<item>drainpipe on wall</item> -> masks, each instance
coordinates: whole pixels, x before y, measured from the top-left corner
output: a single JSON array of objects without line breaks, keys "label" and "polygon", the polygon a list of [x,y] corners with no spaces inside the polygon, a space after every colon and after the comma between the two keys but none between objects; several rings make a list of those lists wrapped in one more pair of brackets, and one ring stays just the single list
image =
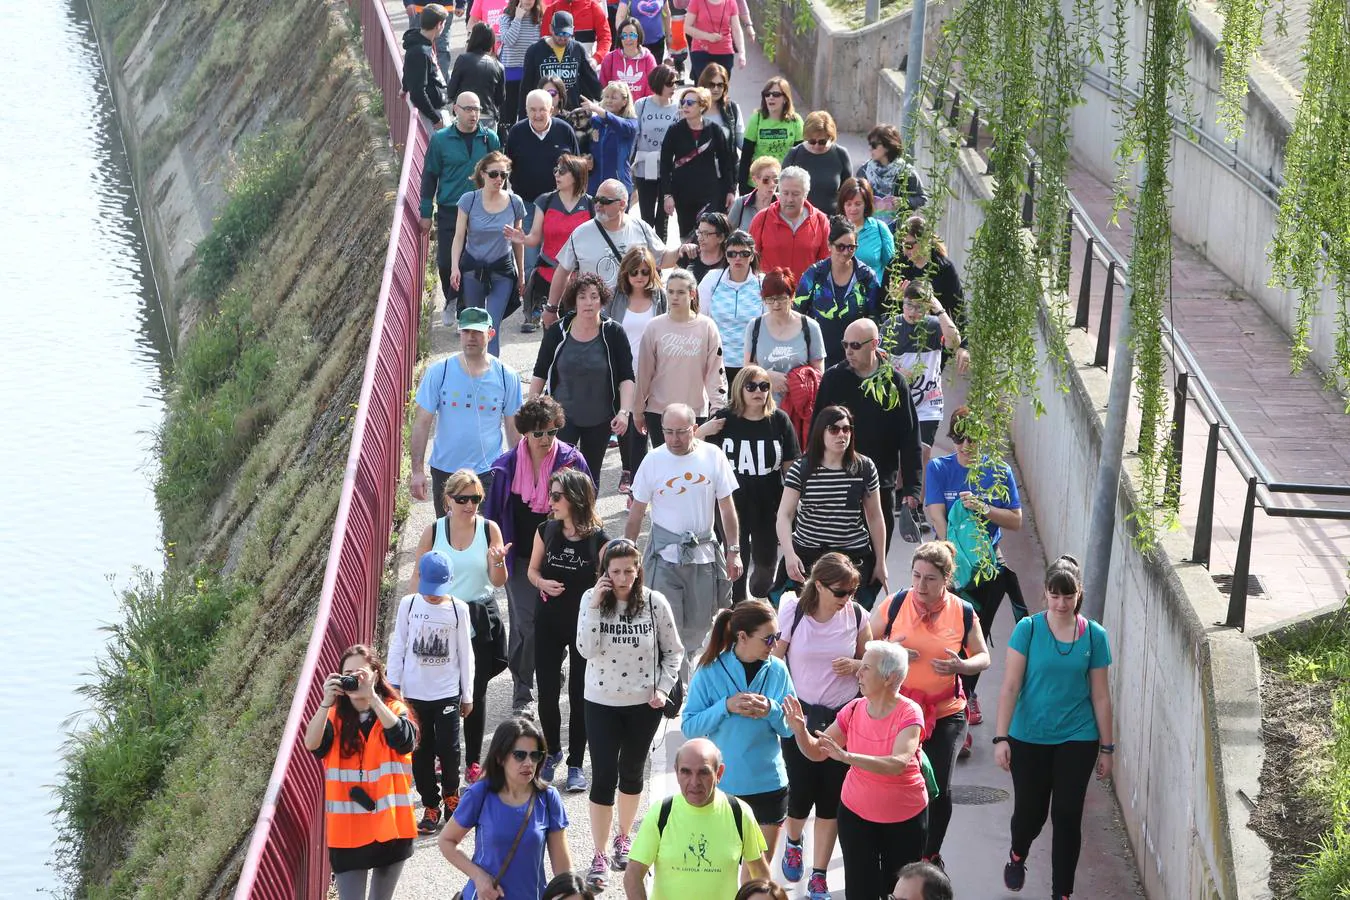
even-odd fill
[{"label": "drainpipe on wall", "polygon": [[[903,146],[913,155],[911,139],[923,74],[924,40],[926,13],[926,0],[914,0],[911,16],[905,86],[902,103],[902,114],[899,126]],[[879,16],[879,0],[867,0],[867,22],[875,22]]]}]

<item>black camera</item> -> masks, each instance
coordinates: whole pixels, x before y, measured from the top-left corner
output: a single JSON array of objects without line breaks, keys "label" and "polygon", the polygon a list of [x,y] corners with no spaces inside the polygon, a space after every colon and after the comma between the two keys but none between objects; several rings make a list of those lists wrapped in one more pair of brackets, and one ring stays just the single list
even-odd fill
[{"label": "black camera", "polygon": [[346,674],[341,676],[339,684],[340,688],[346,692],[356,692],[359,688],[359,678],[354,674]]}]

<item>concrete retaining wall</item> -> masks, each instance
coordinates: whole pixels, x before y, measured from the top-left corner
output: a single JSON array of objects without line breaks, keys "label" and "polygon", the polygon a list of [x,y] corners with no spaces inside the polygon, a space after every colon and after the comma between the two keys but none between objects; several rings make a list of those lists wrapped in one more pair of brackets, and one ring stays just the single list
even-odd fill
[{"label": "concrete retaining wall", "polygon": [[[839,130],[865,133],[879,122],[898,122],[898,118],[881,117],[876,107],[877,80],[882,69],[898,67],[908,50],[911,10],[906,10],[861,29],[845,29],[825,6],[815,0],[798,0],[809,4],[812,25],[799,33],[793,26],[794,5],[784,2],[777,22],[765,10],[762,0],[747,0],[758,28],[765,32],[775,30],[777,37],[776,63],[796,91],[799,111],[804,115],[809,110],[826,109],[835,117]],[[929,48],[934,47],[949,5],[935,2],[927,7],[925,30]]]},{"label": "concrete retaining wall", "polygon": [[[1197,0],[1191,19],[1187,69],[1196,121],[1200,145],[1175,135],[1173,142],[1172,181],[1173,228],[1178,237],[1195,247],[1286,330],[1292,334],[1298,295],[1269,285],[1268,247],[1275,232],[1277,207],[1271,198],[1255,187],[1232,166],[1206,153],[1227,141],[1226,129],[1216,121],[1221,69],[1217,47],[1222,22],[1206,0]],[[1279,181],[1284,168],[1284,153],[1298,99],[1290,85],[1258,60],[1249,83],[1244,134],[1232,151],[1261,174]],[[1073,156],[1078,163],[1109,184],[1119,170],[1113,155],[1120,136],[1114,104],[1100,80],[1093,78],[1083,90],[1084,103],[1073,110]],[[1314,320],[1310,342],[1313,362],[1325,371],[1334,353],[1334,294],[1329,288],[1322,291],[1321,315]],[[1130,3],[1128,85],[1137,89],[1145,23],[1139,8]],[[1073,16],[1072,2],[1066,3],[1066,15]],[[1093,68],[1104,76],[1106,66],[1099,64]]]},{"label": "concrete retaining wall", "polygon": [[[1156,900],[1187,898],[1230,900],[1269,897],[1269,850],[1246,825],[1248,810],[1242,797],[1257,797],[1261,757],[1258,659],[1253,643],[1235,631],[1210,627],[1224,617],[1225,605],[1205,568],[1184,563],[1190,539],[1180,532],[1166,535],[1154,553],[1137,551],[1128,518],[1136,503],[1137,466],[1127,458],[1117,500],[1116,527],[1104,622],[1111,639],[1117,751],[1114,788],[1146,890]],[[1108,386],[1107,374],[1089,365],[1094,348],[1081,331],[1068,338],[1075,363],[1065,391],[1056,390],[1043,332],[1040,340],[1042,417],[1037,420],[1023,403],[1014,426],[1015,455],[1026,482],[1019,486],[1032,505],[1047,554],[1085,556],[1087,524],[1101,443]],[[981,160],[967,150],[956,173],[949,216],[939,225],[959,269],[992,191]],[[881,112],[898,108],[903,76],[883,72],[877,103]],[[922,144],[915,150],[921,167],[931,163],[930,151]],[[1126,446],[1137,446],[1136,434],[1127,437]]]}]

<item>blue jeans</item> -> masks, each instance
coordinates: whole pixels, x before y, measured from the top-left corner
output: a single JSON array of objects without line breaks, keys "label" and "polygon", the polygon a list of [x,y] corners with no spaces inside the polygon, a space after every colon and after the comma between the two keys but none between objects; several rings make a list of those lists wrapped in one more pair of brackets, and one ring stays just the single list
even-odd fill
[{"label": "blue jeans", "polygon": [[513,291],[517,290],[517,279],[501,274],[493,274],[490,289],[477,277],[475,270],[461,271],[461,291],[464,307],[486,308],[498,333],[489,342],[488,352],[495,356],[499,354],[499,335],[503,325],[504,314]]},{"label": "blue jeans", "polygon": [[[538,246],[533,247],[526,245],[524,253],[524,269],[523,280],[528,284],[529,278],[536,266],[542,248]],[[532,201],[525,205],[526,210],[521,229],[527,234],[531,231],[534,219],[538,208]]]}]

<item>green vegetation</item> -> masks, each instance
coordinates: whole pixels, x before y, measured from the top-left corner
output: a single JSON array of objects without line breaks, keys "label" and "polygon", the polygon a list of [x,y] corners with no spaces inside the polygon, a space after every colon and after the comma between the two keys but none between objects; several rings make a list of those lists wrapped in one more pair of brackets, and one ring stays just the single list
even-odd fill
[{"label": "green vegetation", "polygon": [[181,574],[161,580],[144,571],[122,594],[122,621],[105,629],[111,634],[107,653],[96,663],[92,681],[80,690],[91,705],[92,723],[76,734],[65,751],[64,777],[58,789],[63,825],[63,855],[82,876],[99,869],[120,851],[120,841],[142,816],[145,802],[163,785],[166,766],[196,726],[203,710],[202,668],[209,659],[221,625],[232,609],[251,599],[252,589],[202,569],[190,576]]},{"label": "green vegetation", "polygon": [[[866,23],[866,0],[823,0],[824,4],[842,26],[851,29],[863,28]],[[911,0],[880,0],[879,21],[889,18],[908,9],[912,6]]]},{"label": "green vegetation", "polygon": [[1325,748],[1303,747],[1308,755],[1295,763],[1291,777],[1306,799],[1324,814],[1327,828],[1316,840],[1317,844],[1298,866],[1297,884],[1298,900],[1335,900],[1350,894],[1350,614],[1344,612],[1281,639],[1268,639],[1260,645],[1264,663],[1294,683],[1314,686],[1321,698],[1316,708],[1329,711],[1331,740]]}]

